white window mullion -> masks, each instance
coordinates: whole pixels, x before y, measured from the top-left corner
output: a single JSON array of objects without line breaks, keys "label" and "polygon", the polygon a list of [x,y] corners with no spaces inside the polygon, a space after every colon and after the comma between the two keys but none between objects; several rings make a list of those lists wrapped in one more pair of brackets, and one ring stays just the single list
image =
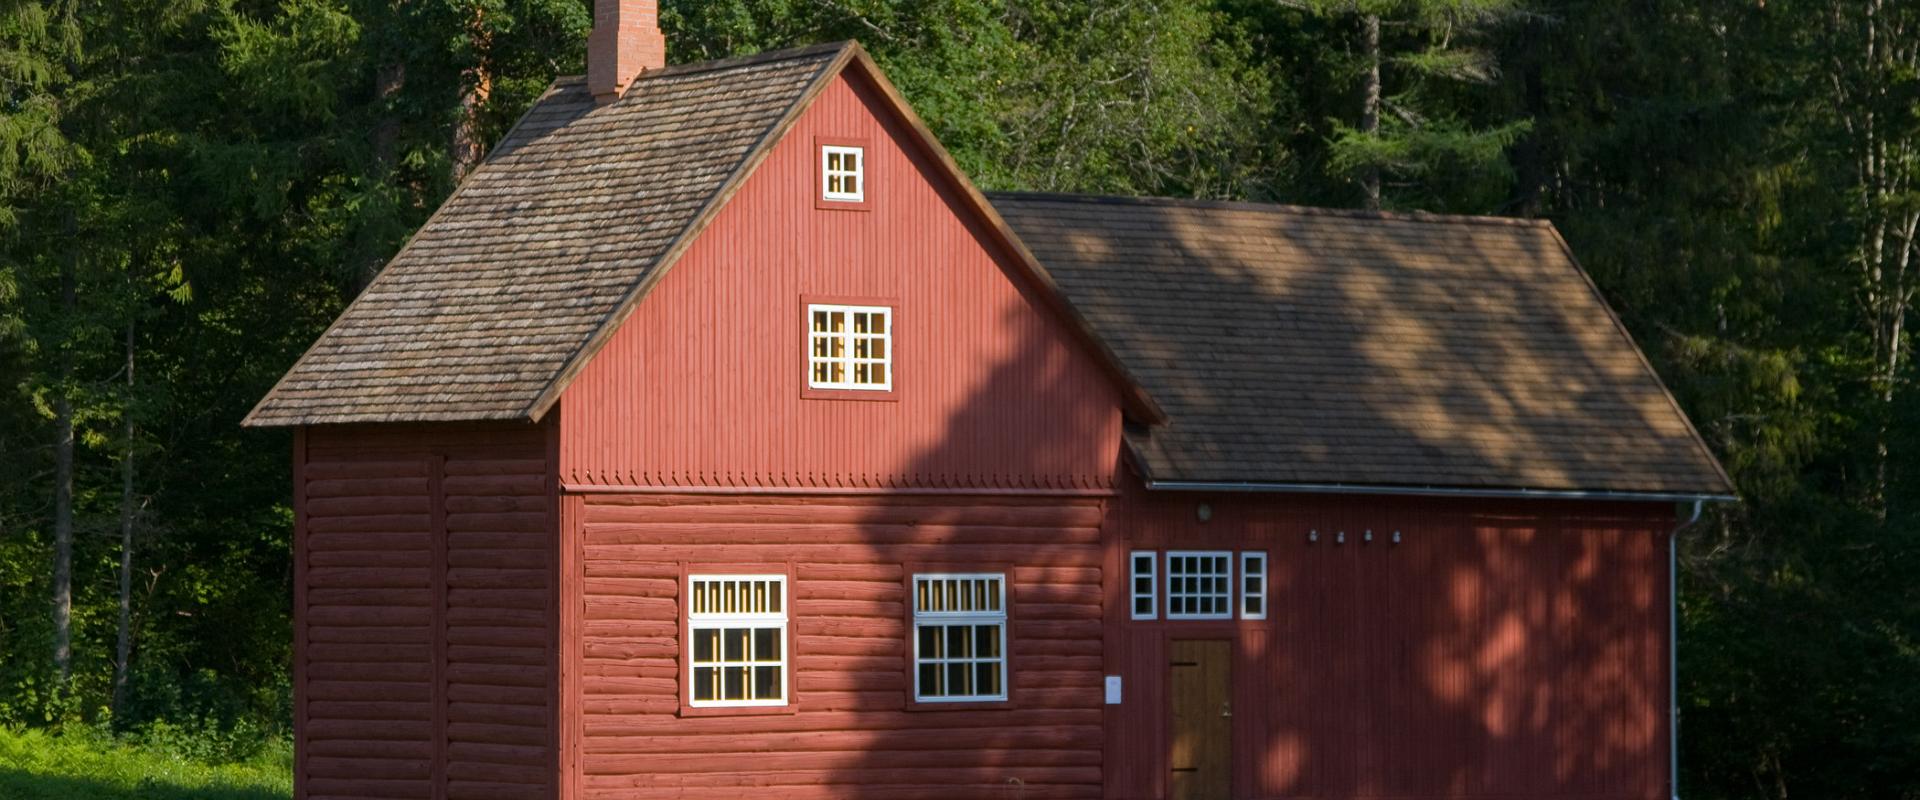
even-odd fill
[{"label": "white window mullion", "polygon": [[1169,551],[1166,555],[1166,619],[1230,619],[1234,616],[1233,554],[1229,551]]},{"label": "white window mullion", "polygon": [[693,706],[782,706],[788,703],[789,672],[786,659],[790,647],[785,575],[689,576],[687,593],[688,641],[686,645],[688,700]]},{"label": "white window mullion", "polygon": [[1157,615],[1157,562],[1158,554],[1154,551],[1135,551],[1130,554],[1130,579],[1131,619],[1148,620],[1155,619]]},{"label": "white window mullion", "polygon": [[1006,586],[1004,574],[925,574],[912,577],[914,682],[915,699],[921,702],[1000,701],[1008,699]]},{"label": "white window mullion", "polygon": [[1268,601],[1267,597],[1268,577],[1268,564],[1266,552],[1249,551],[1241,553],[1240,570],[1240,615],[1242,619],[1261,620],[1267,617]]}]

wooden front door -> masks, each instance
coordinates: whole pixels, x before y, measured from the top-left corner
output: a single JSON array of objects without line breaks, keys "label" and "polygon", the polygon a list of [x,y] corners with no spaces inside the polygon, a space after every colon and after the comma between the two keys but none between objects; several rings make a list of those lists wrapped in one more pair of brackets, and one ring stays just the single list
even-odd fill
[{"label": "wooden front door", "polygon": [[1172,641],[1171,646],[1171,716],[1169,797],[1173,800],[1228,800],[1230,795],[1231,733],[1231,643],[1226,641]]}]

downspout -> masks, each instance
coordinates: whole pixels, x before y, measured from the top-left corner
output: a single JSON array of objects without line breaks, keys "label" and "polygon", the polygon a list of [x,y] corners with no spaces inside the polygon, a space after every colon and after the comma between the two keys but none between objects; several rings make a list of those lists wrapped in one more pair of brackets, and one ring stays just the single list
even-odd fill
[{"label": "downspout", "polygon": [[1669,779],[1671,800],[1679,800],[1678,785],[1678,772],[1679,752],[1678,728],[1679,720],[1677,672],[1677,540],[1680,533],[1696,524],[1702,515],[1704,500],[1695,499],[1690,518],[1673,529],[1669,537],[1669,701]]}]

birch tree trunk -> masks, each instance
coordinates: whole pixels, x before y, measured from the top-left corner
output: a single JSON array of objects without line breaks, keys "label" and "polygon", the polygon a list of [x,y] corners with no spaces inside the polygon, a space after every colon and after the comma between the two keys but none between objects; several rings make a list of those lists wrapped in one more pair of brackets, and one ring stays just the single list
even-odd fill
[{"label": "birch tree trunk", "polygon": [[[64,349],[59,358],[59,385],[53,402],[55,433],[54,513],[54,562],[52,572],[53,625],[53,655],[58,682],[64,686],[71,675],[71,652],[72,568],[74,525],[73,505],[75,440],[73,403],[70,395],[74,368],[72,353]],[[70,254],[62,265],[60,280],[62,308],[67,321],[70,325],[77,312],[77,254]],[[71,242],[75,234],[75,222],[70,211],[65,226]]]},{"label": "birch tree trunk", "polygon": [[1920,31],[1912,30],[1912,11],[1884,0],[1855,0],[1833,4],[1829,20],[1836,43],[1828,68],[1842,127],[1850,137],[1855,187],[1852,200],[1862,225],[1853,258],[1859,273],[1862,314],[1872,358],[1871,378],[1881,409],[1874,427],[1871,503],[1876,514],[1884,521],[1892,501],[1890,467],[1893,457],[1889,425],[1902,380],[1906,344],[1905,321],[1913,306],[1916,287],[1912,274],[1920,230],[1920,209],[1906,199],[1920,173],[1920,134],[1901,112],[1901,98],[1895,95],[1895,83],[1920,71]]},{"label": "birch tree trunk", "polygon": [[[1376,14],[1365,14],[1362,19],[1363,32],[1362,43],[1366,69],[1363,77],[1362,106],[1359,130],[1366,137],[1375,138],[1379,137],[1382,96],[1381,67],[1381,17]],[[1381,209],[1381,170],[1377,164],[1368,164],[1360,175],[1364,206],[1367,210],[1376,211]]]},{"label": "birch tree trunk", "polygon": [[118,581],[119,601],[111,708],[114,719],[119,719],[125,707],[131,648],[131,600],[135,513],[135,423],[131,400],[135,389],[135,325],[130,319],[126,329],[124,369],[128,400],[122,410],[123,426],[122,492],[120,515],[120,557]]}]

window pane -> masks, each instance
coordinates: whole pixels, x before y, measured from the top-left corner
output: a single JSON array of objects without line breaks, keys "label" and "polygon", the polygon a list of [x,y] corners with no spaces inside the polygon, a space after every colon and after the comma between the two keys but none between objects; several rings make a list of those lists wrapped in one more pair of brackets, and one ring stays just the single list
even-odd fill
[{"label": "window pane", "polygon": [[946,665],[948,696],[964,696],[976,694],[973,688],[972,671],[967,663],[953,663]]},{"label": "window pane", "polygon": [[743,667],[728,667],[723,669],[723,685],[722,698],[726,700],[743,700],[748,699],[746,693],[746,678],[747,669]]},{"label": "window pane", "polygon": [[922,696],[933,697],[945,696],[944,684],[940,681],[944,673],[938,664],[921,664],[918,669],[919,681],[919,690]]},{"label": "window pane", "polygon": [[754,698],[759,699],[781,699],[781,690],[780,667],[774,666],[764,666],[754,668]]},{"label": "window pane", "polygon": [[871,324],[872,332],[876,334],[882,334],[886,333],[890,314],[879,313],[874,315]]},{"label": "window pane", "polygon": [[981,663],[975,666],[975,672],[977,692],[982,695],[996,696],[1002,693],[1000,685],[1000,668],[997,662]]},{"label": "window pane", "polygon": [[887,381],[887,368],[885,364],[873,364],[871,367],[871,382],[875,384],[885,384]]},{"label": "window pane", "polygon": [[754,630],[754,653],[753,658],[758,661],[780,661],[782,656],[779,628],[763,628]]},{"label": "window pane", "polygon": [[971,646],[968,626],[951,626],[946,629],[947,657],[954,658],[963,658],[970,657],[974,654]]},{"label": "window pane", "polygon": [[919,655],[923,658],[936,659],[947,657],[942,634],[944,629],[939,626],[923,626],[919,629],[920,643]]},{"label": "window pane", "polygon": [[710,663],[716,660],[720,631],[711,629],[694,630],[694,663]]},{"label": "window pane", "polygon": [[700,701],[711,701],[717,699],[717,669],[712,667],[696,667],[694,671],[693,686],[693,699]]},{"label": "window pane", "polygon": [[1001,657],[1000,648],[1000,627],[996,625],[980,625],[974,627],[975,637],[975,644],[974,653],[977,657],[986,658],[997,658]]},{"label": "window pane", "polygon": [[751,633],[751,629],[726,629],[723,637],[724,651],[724,661],[744,661],[746,657],[748,639]]},{"label": "window pane", "polygon": [[859,192],[859,187],[858,185],[859,179],[857,175],[848,175],[845,179],[845,187],[844,192],[847,194],[855,194]]}]

